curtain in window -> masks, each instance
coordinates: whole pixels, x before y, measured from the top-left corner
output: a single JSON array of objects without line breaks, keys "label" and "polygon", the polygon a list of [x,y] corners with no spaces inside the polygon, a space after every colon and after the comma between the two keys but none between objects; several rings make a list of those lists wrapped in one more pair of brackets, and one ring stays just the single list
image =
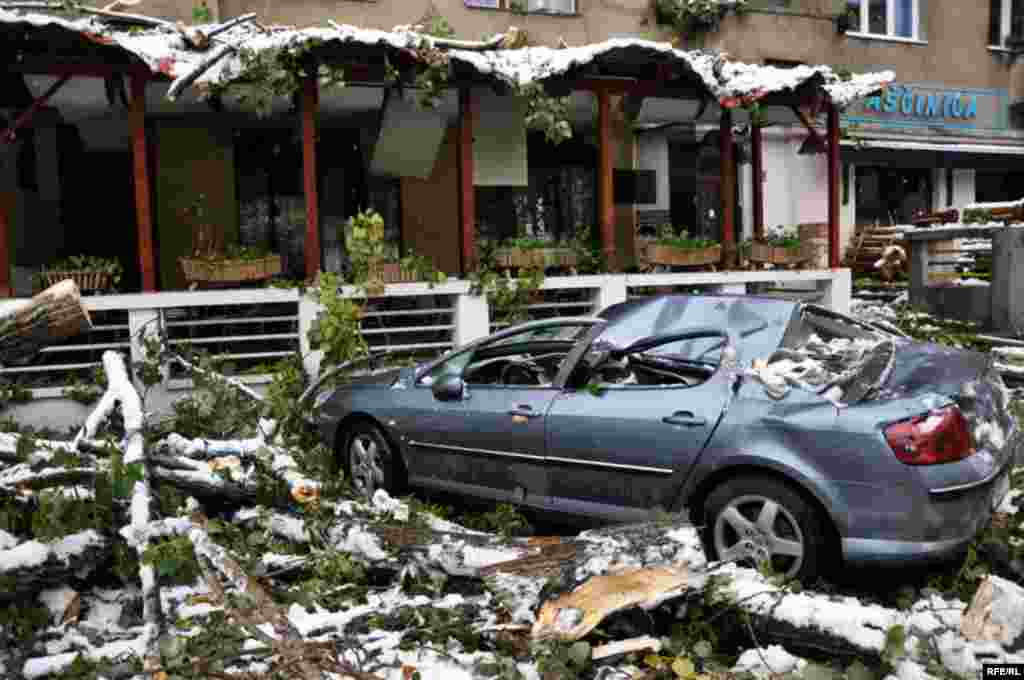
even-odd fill
[{"label": "curtain in window", "polygon": [[914,37],[913,18],[913,4],[914,0],[894,0],[895,28],[895,36],[910,38]]}]

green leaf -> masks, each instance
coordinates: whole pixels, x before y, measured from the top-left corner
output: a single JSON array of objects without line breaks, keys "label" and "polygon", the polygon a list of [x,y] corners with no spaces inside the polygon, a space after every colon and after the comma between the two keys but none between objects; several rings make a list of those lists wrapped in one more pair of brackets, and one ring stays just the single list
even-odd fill
[{"label": "green leaf", "polygon": [[875,680],[875,675],[868,667],[858,660],[849,666],[846,672],[846,680]]},{"label": "green leaf", "polygon": [[904,626],[900,625],[895,625],[887,630],[885,644],[883,651],[883,657],[890,659],[898,659],[903,657],[905,653],[906,632]]},{"label": "green leaf", "polygon": [[714,651],[710,642],[706,640],[700,640],[693,646],[693,653],[700,658],[706,658],[711,656]]},{"label": "green leaf", "polygon": [[678,678],[686,679],[693,678],[696,674],[696,670],[692,661],[687,657],[678,657],[672,664],[672,670]]},{"label": "green leaf", "polygon": [[570,646],[568,651],[569,659],[572,664],[579,668],[585,668],[592,658],[592,650],[590,644],[584,641],[579,641]]},{"label": "green leaf", "polygon": [[172,558],[166,558],[160,560],[157,564],[157,571],[160,577],[169,577],[174,575],[178,568],[178,561]]},{"label": "green leaf", "polygon": [[802,680],[835,680],[836,674],[834,670],[829,667],[815,663],[809,663],[804,669],[801,674]]}]

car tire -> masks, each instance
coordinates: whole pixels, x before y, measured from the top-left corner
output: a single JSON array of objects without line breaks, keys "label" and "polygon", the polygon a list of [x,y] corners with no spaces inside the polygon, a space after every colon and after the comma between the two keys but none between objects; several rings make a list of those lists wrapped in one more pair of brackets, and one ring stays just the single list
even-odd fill
[{"label": "car tire", "polygon": [[370,499],[379,488],[393,494],[401,490],[398,487],[401,477],[401,462],[390,443],[377,426],[371,422],[360,420],[349,427],[343,440],[343,447],[340,452],[344,471],[354,491]]},{"label": "car tire", "polygon": [[763,476],[745,476],[726,481],[713,489],[704,503],[705,542],[712,560],[734,561],[749,566],[759,566],[766,561],[770,561],[773,572],[808,583],[823,575],[832,560],[825,517],[792,486],[775,478]]}]

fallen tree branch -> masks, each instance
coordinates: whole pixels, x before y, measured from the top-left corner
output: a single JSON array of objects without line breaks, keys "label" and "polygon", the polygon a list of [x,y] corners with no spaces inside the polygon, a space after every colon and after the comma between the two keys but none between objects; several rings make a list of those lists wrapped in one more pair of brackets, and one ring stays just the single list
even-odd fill
[{"label": "fallen tree branch", "polygon": [[94,568],[109,556],[109,542],[94,530],[86,530],[51,542],[27,541],[7,550],[0,550],[0,582],[3,586],[0,590],[0,600],[11,600],[20,598],[26,593],[38,591],[50,585],[65,583],[71,575]]},{"label": "fallen tree branch", "polygon": [[206,57],[198,64],[187,72],[176,78],[170,86],[166,94],[168,100],[174,102],[186,88],[190,86],[204,73],[214,66],[225,57],[236,52],[240,45],[222,44],[213,53]]}]

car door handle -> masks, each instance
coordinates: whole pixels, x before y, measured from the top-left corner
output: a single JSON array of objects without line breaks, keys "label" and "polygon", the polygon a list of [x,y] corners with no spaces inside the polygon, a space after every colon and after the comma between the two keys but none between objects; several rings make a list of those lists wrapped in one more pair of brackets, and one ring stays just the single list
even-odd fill
[{"label": "car door handle", "polygon": [[667,424],[676,425],[687,427],[700,427],[704,426],[708,423],[705,418],[695,416],[692,412],[686,411],[678,411],[670,416],[664,417],[661,421]]},{"label": "car door handle", "polygon": [[517,416],[529,418],[533,418],[540,417],[542,414],[533,410],[531,406],[521,404],[509,410],[508,414],[512,416]]}]

